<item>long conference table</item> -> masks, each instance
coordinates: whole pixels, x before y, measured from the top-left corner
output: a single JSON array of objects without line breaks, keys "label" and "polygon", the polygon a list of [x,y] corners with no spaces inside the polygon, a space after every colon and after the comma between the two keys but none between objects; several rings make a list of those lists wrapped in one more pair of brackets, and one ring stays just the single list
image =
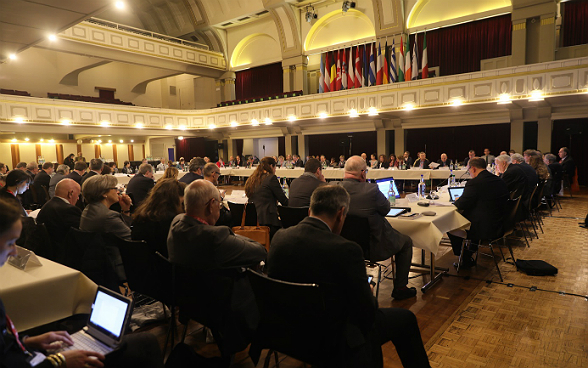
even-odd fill
[{"label": "long conference table", "polygon": [[[368,169],[367,179],[376,179],[393,178],[397,180],[420,180],[422,174],[424,180],[437,179],[448,179],[451,170],[443,169],[434,170],[430,169],[410,169],[406,170],[390,169]],[[248,177],[253,174],[255,168],[231,168],[228,167],[220,169],[222,176]],[[303,174],[305,168],[296,168],[292,169],[278,168],[275,175],[281,178],[297,178]],[[336,168],[327,168],[322,171],[326,180],[341,180],[344,176],[344,169]],[[119,184],[128,184],[133,175],[121,174],[115,174]],[[469,178],[469,175],[465,169],[462,169],[453,171],[457,179],[464,178]],[[163,172],[159,171],[154,174],[154,179],[157,180],[163,176]],[[179,179],[186,174],[185,172],[179,172]]]},{"label": "long conference table", "polygon": [[28,267],[24,270],[19,269],[7,263],[0,270],[0,296],[10,317],[18,331],[23,331],[78,314],[89,313],[97,287],[96,284],[79,271],[70,268],[41,257],[37,256],[43,266]]}]

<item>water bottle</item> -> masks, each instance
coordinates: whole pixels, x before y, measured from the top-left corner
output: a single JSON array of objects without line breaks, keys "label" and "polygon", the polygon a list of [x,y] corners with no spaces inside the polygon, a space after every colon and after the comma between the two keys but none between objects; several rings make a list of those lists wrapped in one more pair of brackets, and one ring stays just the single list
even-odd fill
[{"label": "water bottle", "polygon": [[426,186],[425,184],[423,175],[421,175],[421,177],[420,181],[418,185],[418,196],[420,200],[425,199],[426,197]]},{"label": "water bottle", "polygon": [[453,162],[454,161],[450,160],[450,165],[449,166],[450,170],[453,170],[454,168]]},{"label": "water bottle", "polygon": [[391,207],[395,206],[396,200],[396,192],[394,191],[394,187],[393,183],[390,183],[390,187],[388,193],[388,199]]},{"label": "water bottle", "polygon": [[282,188],[287,198],[289,198],[289,188],[286,178],[284,178]]},{"label": "water bottle", "polygon": [[453,173],[453,169],[450,169],[450,174],[448,182],[449,186],[451,187],[455,186],[455,174]]}]

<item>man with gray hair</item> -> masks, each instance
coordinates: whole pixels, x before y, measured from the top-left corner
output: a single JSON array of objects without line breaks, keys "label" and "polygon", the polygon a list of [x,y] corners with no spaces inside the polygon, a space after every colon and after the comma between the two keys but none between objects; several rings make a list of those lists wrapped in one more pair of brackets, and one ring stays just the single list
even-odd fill
[{"label": "man with gray hair", "polygon": [[48,191],[50,199],[51,198],[53,198],[55,194],[55,188],[57,184],[58,183],[62,180],[69,174],[70,170],[69,166],[64,164],[62,164],[57,167],[57,169],[54,174],[51,178],[49,182],[49,187]]},{"label": "man with gray hair", "polygon": [[101,175],[102,170],[104,165],[104,163],[101,159],[95,158],[90,160],[90,166],[89,164],[90,171],[83,175],[80,184],[81,185],[89,178],[96,175]]},{"label": "man with gray hair", "polygon": [[[228,315],[223,316],[227,321],[231,320],[235,323],[227,323],[219,329],[224,335],[224,343],[223,350],[233,353],[243,350],[249,343],[258,320],[258,313],[253,295],[245,275],[239,271],[243,267],[253,267],[266,259],[267,252],[261,244],[239,235],[235,235],[229,227],[223,226],[214,226],[219,217],[222,203],[219,191],[211,182],[201,179],[193,181],[185,190],[184,203],[186,213],[177,215],[172,221],[167,242],[169,257],[171,262],[198,273],[202,275],[212,273],[231,277],[234,283]],[[192,286],[198,285],[198,279]],[[192,284],[187,283],[187,288]]]},{"label": "man with gray hair", "polygon": [[149,163],[144,163],[139,166],[139,171],[128,183],[126,192],[132,197],[133,203],[136,208],[143,202],[155,185],[154,180],[153,168]]},{"label": "man with gray hair", "polygon": [[416,287],[407,288],[408,276],[412,259],[412,242],[411,238],[394,230],[386,218],[390,208],[390,204],[388,200],[379,190],[376,184],[366,182],[367,164],[360,156],[351,156],[345,164],[345,172],[343,181],[339,183],[346,189],[350,196],[351,200],[348,214],[369,219],[370,233],[365,235],[370,237],[370,260],[375,262],[382,261],[394,256],[397,270],[392,295],[394,299],[400,300],[416,296]]},{"label": "man with gray hair", "polygon": [[[381,366],[382,354],[381,345],[389,341],[393,341],[404,367],[429,367],[427,355],[423,345],[416,319],[413,313],[407,309],[393,308],[378,309],[376,300],[373,295],[368,282],[363,254],[359,245],[340,236],[350,204],[350,196],[342,185],[325,185],[316,189],[311,195],[309,215],[296,226],[280,230],[274,236],[268,257],[268,276],[290,282],[330,285],[325,289],[327,316],[333,320],[324,322],[328,325],[336,325],[343,319],[345,333],[339,335],[334,329],[326,344],[343,344],[345,351],[337,357],[346,360],[342,362],[334,361],[334,365],[370,367]],[[306,336],[294,336],[291,338],[303,340]]]},{"label": "man with gray hair", "polygon": [[205,160],[200,157],[195,157],[190,161],[189,166],[189,172],[182,177],[179,181],[184,183],[189,184],[196,180],[204,178],[202,174],[203,169],[206,164]]},{"label": "man with gray hair", "polygon": [[495,158],[496,170],[499,174],[499,175],[507,185],[508,190],[511,194],[511,198],[515,198],[521,196],[522,198],[522,203],[528,203],[528,199],[530,195],[528,192],[528,180],[524,171],[520,165],[513,164],[511,156],[507,155],[501,155]]},{"label": "man with gray hair", "polygon": [[31,180],[34,180],[35,177],[38,173],[39,172],[38,163],[34,161],[30,161],[26,166],[26,172],[31,176]]}]

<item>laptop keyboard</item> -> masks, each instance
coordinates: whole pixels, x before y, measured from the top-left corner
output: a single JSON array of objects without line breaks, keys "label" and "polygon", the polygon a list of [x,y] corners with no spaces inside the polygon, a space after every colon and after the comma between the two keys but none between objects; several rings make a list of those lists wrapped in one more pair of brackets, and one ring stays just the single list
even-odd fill
[{"label": "laptop keyboard", "polygon": [[63,348],[63,350],[84,350],[98,352],[104,354],[106,354],[112,351],[112,349],[83,331],[79,331],[71,336],[73,341],[74,341],[74,345]]}]

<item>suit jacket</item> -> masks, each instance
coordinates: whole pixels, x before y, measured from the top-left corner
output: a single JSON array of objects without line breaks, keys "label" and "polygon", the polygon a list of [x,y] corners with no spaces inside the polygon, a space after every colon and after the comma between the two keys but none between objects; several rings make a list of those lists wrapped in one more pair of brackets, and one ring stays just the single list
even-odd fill
[{"label": "suit jacket", "polygon": [[[77,229],[80,227],[80,222],[82,214],[82,210],[76,206],[66,202],[59,197],[54,197],[42,207],[37,216],[36,222],[45,224],[53,245],[57,246],[53,249],[57,252],[61,251],[58,245],[63,244],[63,239],[72,226]],[[55,255],[59,257],[60,253]]]},{"label": "suit jacket", "polygon": [[314,190],[318,187],[327,184],[317,179],[315,175],[310,173],[307,175],[306,173],[293,180],[290,186],[290,195],[288,201],[288,205],[292,207],[308,207],[310,204],[310,198]]},{"label": "suit jacket", "polygon": [[87,173],[83,175],[81,180],[80,185],[84,185],[82,184],[89,178],[96,175],[100,175],[99,174],[93,171],[88,171]]},{"label": "suit jacket", "polygon": [[188,172],[188,173],[183,176],[183,177],[179,179],[179,181],[184,183],[189,184],[194,181],[199,179],[203,179],[203,176],[197,174],[192,172]]},{"label": "suit jacket", "polygon": [[131,231],[130,226],[132,222],[130,216],[125,216],[120,213],[111,210],[98,201],[87,205],[83,210],[80,225],[80,230],[94,232],[99,232],[110,233],[126,240],[131,240]]},{"label": "suit jacket", "polygon": [[304,161],[303,163],[302,159],[298,159],[294,164],[295,167],[304,167]]},{"label": "suit jacket", "polygon": [[465,166],[467,166],[469,162],[470,158],[469,156],[465,158],[463,164]]},{"label": "suit jacket", "polygon": [[554,194],[554,195],[560,192],[561,188],[561,182],[563,178],[563,169],[561,164],[557,163],[553,163],[548,165],[550,172],[552,180],[552,192],[546,194]]},{"label": "suit jacket", "polygon": [[287,206],[289,204],[288,199],[285,195],[276,176],[272,174],[266,177],[256,189],[252,196],[248,200],[249,203],[254,203],[256,209],[258,221],[260,225],[267,225],[281,227],[281,223],[278,217],[277,208],[277,202],[279,201],[283,206]]},{"label": "suit jacket", "polygon": [[449,167],[450,163],[449,159],[448,161],[447,159],[444,163],[440,158],[439,160],[437,160],[438,165],[439,163],[439,167]]},{"label": "suit jacket", "polygon": [[[326,289],[325,301],[328,314],[333,317],[332,323],[343,320],[345,324],[343,337],[347,340],[346,347],[356,347],[370,340],[366,335],[373,329],[377,304],[368,284],[362,248],[357,244],[333,233],[322,220],[308,216],[296,226],[279,230],[274,236],[268,256],[267,268],[269,277],[290,282],[303,283],[317,283]],[[334,341],[342,336],[333,336]]]},{"label": "suit jacket", "polygon": [[514,198],[522,195],[522,203],[528,203],[528,197],[530,196],[528,183],[528,179],[523,169],[519,165],[515,164],[510,164],[507,169],[502,175],[502,178],[505,182],[507,186],[509,192],[515,192]]},{"label": "suit jacket", "polygon": [[34,182],[36,185],[40,185],[43,186],[48,189],[50,184],[51,176],[44,171],[45,170],[40,170],[38,174],[35,177]]},{"label": "suit jacket", "polygon": [[21,202],[19,198],[8,192],[6,187],[2,187],[1,189],[0,187],[0,199],[13,204],[15,207],[21,209],[21,213],[23,217],[27,217],[28,215]]},{"label": "suit jacket", "polygon": [[55,193],[55,188],[58,183],[65,178],[66,178],[66,176],[60,173],[54,173],[56,174],[51,177],[49,184],[48,190],[49,196],[50,198],[54,197]]},{"label": "suit jacket", "polygon": [[[425,159],[423,165],[423,169],[429,169],[430,161],[427,159]],[[420,167],[421,160],[419,158],[415,160],[412,166],[415,167]]]},{"label": "suit jacket", "polygon": [[509,197],[509,193],[505,181],[483,169],[476,178],[467,181],[463,194],[454,204],[471,223],[471,227],[468,233],[468,238],[475,240],[484,240],[491,239],[501,236],[506,208],[506,204]]},{"label": "suit jacket", "polygon": [[489,156],[484,155],[480,157],[485,160],[488,166],[489,163],[489,165],[493,164],[495,160],[495,156],[493,155],[487,155]]},{"label": "suit jacket", "polygon": [[527,177],[527,192],[528,194],[526,195],[527,199],[528,200],[532,194],[533,190],[534,190],[538,183],[538,176],[534,168],[527,164],[523,162],[524,163],[518,164],[524,172]]},{"label": "suit jacket", "polygon": [[387,198],[380,191],[375,183],[360,182],[354,179],[344,179],[338,184],[343,186],[348,192],[350,196],[349,215],[354,215],[359,217],[368,218],[370,229],[370,258],[374,261],[382,261],[389,258],[400,250],[404,243],[400,239],[403,235],[394,230],[385,217],[390,209],[390,204]]},{"label": "suit jacket", "polygon": [[154,179],[146,177],[142,174],[138,173],[132,178],[130,180],[125,191],[133,196],[133,204],[135,208],[139,206],[145,199],[154,186],[155,184]]},{"label": "suit jacket", "polygon": [[336,168],[337,167],[342,168],[346,167],[345,166],[346,161],[345,160],[343,161],[338,161],[337,164]]},{"label": "suit jacket", "polygon": [[411,157],[410,156],[404,161],[407,167],[408,168],[412,167],[414,163],[415,160]]},{"label": "suit jacket", "polygon": [[576,166],[574,161],[571,156],[568,155],[563,159],[560,162],[564,174],[568,177],[570,184],[573,182],[573,178],[575,174],[575,170]]},{"label": "suit jacket", "polygon": [[82,177],[77,172],[73,171],[72,171],[65,177],[71,179],[75,181],[79,184],[81,185]]}]

